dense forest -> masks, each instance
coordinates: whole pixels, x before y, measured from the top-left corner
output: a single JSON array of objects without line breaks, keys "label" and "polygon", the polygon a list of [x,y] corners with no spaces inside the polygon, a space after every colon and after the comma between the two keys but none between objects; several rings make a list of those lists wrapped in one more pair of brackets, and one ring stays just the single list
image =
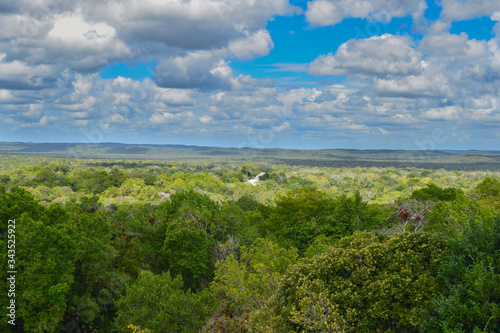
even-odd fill
[{"label": "dense forest", "polygon": [[[256,332],[500,332],[500,172],[484,170],[451,170],[410,167],[331,167],[262,162],[233,162],[78,159],[9,155],[0,155],[0,233],[3,291],[0,295],[2,307],[0,329],[7,332]],[[9,324],[9,305],[15,300],[15,325]],[[15,269],[15,292],[10,272]]]}]

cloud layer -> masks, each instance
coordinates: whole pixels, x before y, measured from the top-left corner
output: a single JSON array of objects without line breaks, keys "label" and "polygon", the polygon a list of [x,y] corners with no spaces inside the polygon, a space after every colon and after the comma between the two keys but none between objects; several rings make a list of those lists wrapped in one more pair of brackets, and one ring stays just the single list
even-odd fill
[{"label": "cloud layer", "polygon": [[[410,149],[423,148],[422,142],[432,142],[436,147],[493,148],[500,138],[497,129],[500,124],[500,22],[492,29],[493,38],[473,39],[464,32],[457,34],[450,33],[453,21],[487,16],[496,22],[500,21],[500,7],[495,2],[478,0],[443,0],[440,17],[431,21],[425,17],[426,1],[402,0],[317,0],[309,1],[303,11],[284,0],[169,0],[109,0],[105,1],[21,0],[0,5],[0,106],[1,140],[44,141],[107,141],[206,144],[229,146],[280,147],[404,147]],[[280,46],[268,29],[268,23],[279,16],[287,18],[299,17],[306,22],[308,31],[325,26],[335,27],[340,23],[351,18],[363,19],[370,24],[385,24],[396,18],[409,17],[418,35],[386,33],[354,39],[350,37],[324,54],[317,54],[307,64],[274,63],[272,72],[284,75],[266,79],[238,73],[232,66],[232,60],[251,62],[256,58],[267,56]],[[119,77],[104,79],[99,74],[100,69],[118,62],[154,64],[145,68],[141,79]],[[293,74],[306,76],[306,81],[288,85]],[[435,130],[445,133],[436,139]]]}]

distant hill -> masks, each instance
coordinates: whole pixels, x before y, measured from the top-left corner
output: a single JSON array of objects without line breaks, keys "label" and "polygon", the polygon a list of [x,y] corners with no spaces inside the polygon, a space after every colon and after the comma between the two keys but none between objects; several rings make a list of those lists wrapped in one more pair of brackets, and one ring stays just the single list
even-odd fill
[{"label": "distant hill", "polygon": [[0,154],[23,155],[70,158],[118,159],[137,160],[158,160],[181,161],[196,160],[200,162],[258,162],[280,164],[331,167],[403,167],[431,169],[464,170],[500,170],[500,151],[462,150],[391,150],[387,149],[373,150],[339,149],[305,150],[272,148],[268,149],[240,148],[227,148],[189,145],[165,144],[128,144],[107,142],[95,144],[75,143],[42,143],[0,142]]}]

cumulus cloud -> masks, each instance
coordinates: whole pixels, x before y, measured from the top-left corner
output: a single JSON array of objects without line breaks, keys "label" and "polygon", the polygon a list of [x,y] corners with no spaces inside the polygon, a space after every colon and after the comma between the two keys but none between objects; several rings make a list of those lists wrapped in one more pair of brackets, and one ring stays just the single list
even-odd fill
[{"label": "cumulus cloud", "polygon": [[201,51],[196,51],[184,56],[165,58],[159,60],[154,70],[155,74],[154,78],[160,86],[174,88],[190,88],[194,87],[207,88],[218,88],[229,87],[233,76],[232,69],[228,66],[226,62],[216,55],[211,52]]},{"label": "cumulus cloud", "polygon": [[450,21],[465,20],[473,18],[480,16],[489,16],[493,15],[495,11],[500,11],[500,4],[498,1],[482,0],[441,0],[442,9],[441,16],[444,20]]},{"label": "cumulus cloud", "polygon": [[116,19],[128,23],[121,26],[122,33],[129,38],[136,41],[150,40],[163,43],[171,46],[189,49],[207,49],[224,47],[232,41],[251,34],[265,27],[267,21],[275,15],[293,14],[296,10],[284,0],[259,0],[253,1],[231,0],[217,0],[203,1],[199,0],[185,1],[178,0],[168,1],[158,1],[154,0],[140,1],[128,0],[120,8],[119,14],[115,15]]},{"label": "cumulus cloud", "polygon": [[323,0],[316,0],[318,1],[308,2],[308,9],[305,14],[308,21],[313,24],[321,26],[333,25],[341,22],[345,15],[342,11],[334,2]]},{"label": "cumulus cloud", "polygon": [[438,109],[431,109],[424,112],[423,115],[426,118],[432,120],[454,120],[459,118],[460,116],[460,110],[458,110],[456,106],[449,106]]},{"label": "cumulus cloud", "polygon": [[500,36],[499,38],[493,39],[487,42],[489,52],[488,57],[489,63],[491,67],[497,74],[500,73]]},{"label": "cumulus cloud", "polygon": [[[444,8],[439,20],[429,23],[421,39],[387,34],[364,39],[346,41],[332,53],[319,56],[310,64],[277,63],[268,67],[274,73],[294,72],[309,81],[286,86],[282,81],[235,74],[231,67],[232,58],[247,59],[268,55],[275,45],[266,24],[276,16],[298,13],[286,0],[174,0],[36,1],[20,0],[0,5],[0,51],[0,125],[1,131],[28,128],[34,133],[45,127],[42,139],[49,134],[74,139],[79,130],[96,133],[99,141],[129,140],[134,134],[160,141],[172,134],[177,141],[178,136],[204,133],[242,139],[244,146],[263,147],[275,145],[273,137],[285,146],[304,138],[327,144],[349,145],[353,139],[383,145],[389,138],[404,138],[408,147],[414,147],[413,134],[425,134],[429,125],[467,123],[470,129],[479,124],[498,124],[500,120],[500,41],[499,34],[487,41],[472,39],[466,34],[450,34],[452,20],[481,15],[500,21],[500,9],[492,1],[442,1]],[[413,29],[423,17],[426,1],[364,0],[315,0],[309,2],[305,17],[312,27],[334,25],[347,17],[366,18],[370,21],[387,22],[395,17],[413,16]],[[143,80],[127,78],[102,79],[98,73],[99,68],[121,60],[152,64]],[[347,76],[319,84],[305,74],[306,69],[310,75]],[[457,4],[469,12],[461,14],[449,6]],[[218,144],[231,145],[226,142],[221,139]]]},{"label": "cumulus cloud", "polygon": [[[0,8],[5,14],[0,16],[0,22],[5,28],[0,31],[0,47],[9,59],[20,61],[27,67],[42,66],[53,66],[55,71],[63,72],[66,67],[81,73],[94,72],[116,61],[131,59],[159,59],[156,74],[165,87],[187,87],[198,86],[203,88],[227,86],[230,70],[224,60],[230,58],[250,59],[259,56],[267,55],[273,47],[273,42],[266,28],[267,22],[277,15],[292,15],[301,11],[284,0],[258,0],[254,1],[232,0],[179,0],[165,1],[151,0],[141,1],[133,0],[81,1],[65,2],[49,0],[33,2],[21,0]],[[34,85],[44,85],[38,81]],[[8,79],[2,81],[5,85]]]},{"label": "cumulus cloud", "polygon": [[399,75],[417,74],[421,68],[422,55],[412,47],[413,43],[409,37],[397,36],[385,34],[381,36],[375,36],[367,39],[355,40],[350,40],[339,47],[334,55],[330,54],[318,57],[310,66],[308,72],[313,75],[332,75],[365,74],[383,76],[392,74]]},{"label": "cumulus cloud", "polygon": [[452,92],[446,76],[440,73],[434,74],[430,72],[426,72],[424,75],[416,76],[412,75],[403,77],[396,77],[376,80],[374,87],[377,93],[383,96],[418,97],[449,97]]},{"label": "cumulus cloud", "polygon": [[228,47],[231,54],[237,58],[244,59],[248,59],[253,58],[256,56],[262,56],[267,55],[274,46],[273,42],[269,33],[267,30],[261,29],[253,34],[241,39],[235,40],[230,42]]},{"label": "cumulus cloud", "polygon": [[416,20],[420,20],[427,6],[425,1],[421,0],[361,0],[357,1],[343,0],[315,0],[308,3],[308,8],[305,15],[310,24],[320,26],[334,25],[341,22],[345,18],[349,17],[358,18],[367,18],[375,21],[388,22],[394,17],[402,17],[410,15]]},{"label": "cumulus cloud", "polygon": [[472,39],[469,39],[467,34],[462,32],[460,35],[452,34],[446,32],[436,35],[425,35],[419,45],[419,50],[424,53],[446,57],[471,58],[475,58],[483,56],[487,51],[487,46],[485,41],[480,41]]},{"label": "cumulus cloud", "polygon": [[52,62],[67,63],[71,68],[81,71],[93,71],[105,65],[114,60],[128,58],[131,54],[130,48],[117,38],[115,28],[103,22],[92,24],[85,21],[81,15],[63,15],[56,18],[53,27],[48,33],[47,38],[37,45],[45,51],[33,58],[38,58],[41,63],[47,58]]},{"label": "cumulus cloud", "polygon": [[166,89],[158,88],[158,101],[173,106],[189,106],[195,104],[195,100],[193,97],[193,92],[189,90],[179,89]]},{"label": "cumulus cloud", "polygon": [[172,113],[168,112],[156,113],[152,115],[149,119],[149,120],[152,124],[157,125],[177,123],[183,121],[190,121],[194,118],[194,114],[191,110],[186,112],[180,113]]},{"label": "cumulus cloud", "polygon": [[49,84],[55,79],[55,74],[51,66],[45,65],[41,65],[31,66],[18,60],[6,61],[6,53],[0,53],[0,88],[15,90],[22,90],[41,89]]},{"label": "cumulus cloud", "polygon": [[10,90],[2,89],[0,89],[0,103],[2,104],[6,103],[7,104],[14,104],[23,100],[17,98],[12,94]]}]

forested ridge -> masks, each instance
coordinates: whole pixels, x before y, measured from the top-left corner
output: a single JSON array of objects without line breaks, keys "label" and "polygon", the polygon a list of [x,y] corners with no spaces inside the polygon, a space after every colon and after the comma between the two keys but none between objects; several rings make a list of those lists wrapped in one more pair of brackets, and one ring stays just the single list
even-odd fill
[{"label": "forested ridge", "polygon": [[[491,171],[455,171],[408,168],[339,168],[274,165],[266,163],[211,163],[110,160],[83,160],[12,156],[0,156],[0,241],[4,292],[0,294],[2,309],[1,331],[10,332],[390,332],[500,332],[500,173]],[[8,260],[16,260],[16,326],[8,323]],[[15,256],[9,256],[7,249],[12,233],[15,237]],[[264,172],[254,186],[247,181]],[[8,228],[9,220],[15,220],[15,234]]]}]

